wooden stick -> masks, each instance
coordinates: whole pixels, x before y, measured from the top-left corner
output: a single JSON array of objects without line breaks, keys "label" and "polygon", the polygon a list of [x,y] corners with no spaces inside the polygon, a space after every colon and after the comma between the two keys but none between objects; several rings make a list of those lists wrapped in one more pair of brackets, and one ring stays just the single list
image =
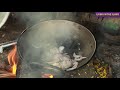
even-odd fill
[{"label": "wooden stick", "polygon": [[15,78],[17,76],[9,72],[2,70],[0,70],[0,74],[1,72],[0,77],[1,78]]},{"label": "wooden stick", "polygon": [[0,78],[9,78],[7,77],[11,78],[15,78],[17,76],[13,74],[0,74]]},{"label": "wooden stick", "polygon": [[3,74],[4,75],[0,75],[0,78],[15,78],[17,76],[13,75]]},{"label": "wooden stick", "polygon": [[0,73],[4,74],[8,73],[6,74],[10,74],[10,72],[4,70],[0,70]]}]

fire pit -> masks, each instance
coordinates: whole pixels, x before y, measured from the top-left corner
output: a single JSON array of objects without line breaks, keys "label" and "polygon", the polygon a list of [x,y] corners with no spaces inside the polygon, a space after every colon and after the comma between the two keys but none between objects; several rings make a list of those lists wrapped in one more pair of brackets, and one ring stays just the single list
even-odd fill
[{"label": "fire pit", "polygon": [[[72,34],[74,34],[73,36],[81,37],[79,36],[83,35],[84,38],[80,39],[80,38],[78,39],[71,37],[72,35],[67,35],[66,32],[67,31],[62,30],[64,35],[63,35],[64,37],[60,38],[57,38],[56,43],[57,43],[56,46],[58,49],[60,46],[64,46],[64,48],[63,52],[68,54],[72,60],[74,51],[77,56],[78,54],[78,50],[80,47],[81,55],[86,57],[88,58],[84,59],[81,61],[79,63],[78,69],[74,70],[70,72],[65,72],[59,68],[51,65],[46,64],[46,61],[48,60],[44,60],[40,61],[40,64],[35,58],[31,58],[32,57],[31,54],[36,50],[34,46],[33,50],[32,52],[29,52],[29,50],[32,49],[30,45],[32,45],[31,42],[32,41],[35,47],[36,43],[37,42],[41,42],[37,38],[37,36],[34,36],[34,40],[31,38],[30,42],[29,40],[27,41],[28,38],[24,37],[25,38],[27,38],[24,41],[22,37],[27,35],[30,36],[30,34],[27,34],[33,31],[32,29],[37,32],[38,30],[39,32],[39,22],[38,24],[24,31],[20,37],[20,38],[18,37],[24,29],[24,24],[18,21],[17,20],[13,14],[12,19],[10,15],[10,18],[4,27],[1,29],[4,29],[0,31],[0,36],[4,38],[2,39],[1,37],[1,43],[8,41],[15,40],[17,37],[18,39],[17,45],[10,49],[8,47],[8,49],[6,48],[2,55],[1,53],[0,56],[1,63],[5,68],[4,69],[0,69],[1,70],[0,74],[3,75],[0,77],[16,77],[16,75],[14,73],[16,72],[18,78],[19,77],[30,77],[34,78],[35,77],[46,78],[65,77],[66,75],[66,74],[71,77],[78,77],[87,78],[98,77],[94,69],[94,65],[92,64],[93,60],[96,60],[97,58],[98,57],[94,58],[95,56],[90,60],[90,59],[89,55],[85,55],[83,51],[84,51],[84,47],[86,47],[86,52],[88,52],[89,47],[88,47],[85,46],[90,46],[93,44],[89,44],[87,41],[91,41],[87,38],[90,36],[87,34],[82,35],[83,31],[84,31],[88,32],[91,36],[92,34],[89,32],[89,29],[95,36],[100,32],[95,31],[97,30],[97,27],[91,27],[97,25],[93,23],[89,23],[92,25],[86,24],[84,24],[85,21],[84,22],[80,22],[80,20],[77,21],[81,23],[80,28],[78,23],[78,27],[75,23],[68,27],[76,26],[76,28],[78,28],[79,31],[75,30],[73,30]],[[83,25],[88,28],[88,30],[84,30],[81,32],[81,25]],[[42,49],[45,49],[47,44],[44,44],[48,41],[43,40],[42,44],[44,48]],[[41,54],[39,51],[35,52],[37,53],[35,57],[38,56],[39,58]],[[25,54],[27,51],[30,53],[26,54],[30,59],[25,59]],[[70,36],[72,39],[66,38],[65,39],[65,35],[67,36]],[[23,44],[23,43],[28,43],[26,46],[20,44]],[[50,40],[53,40],[54,43],[54,40],[50,38],[49,38],[48,42],[50,42]],[[90,47],[92,52],[92,50],[95,51],[92,48],[96,49],[93,47]],[[106,78],[108,73],[106,71],[105,76]],[[48,38],[50,34],[52,34],[51,32],[48,34]],[[27,47],[28,49],[27,50],[23,50]],[[4,61],[5,59],[5,64],[7,64],[8,65],[4,65]],[[98,42],[100,40],[97,38],[96,38]],[[38,27],[37,30],[35,28],[36,26]],[[61,30],[58,28],[59,30],[55,30],[57,31],[59,31]],[[36,37],[37,41],[35,41],[35,37]],[[88,62],[88,64],[84,65],[84,64]],[[56,34],[59,35],[60,33],[60,32]],[[88,19],[91,21],[92,21],[92,19]],[[85,45],[85,43],[88,43],[88,44]],[[83,18],[81,17],[83,20],[84,18],[83,16]],[[59,24],[57,25],[59,28]],[[36,45],[38,46],[40,45],[38,44]],[[22,46],[22,50],[21,47],[18,46]],[[2,63],[2,59],[3,61],[3,65]],[[85,60],[85,63],[81,63],[84,62]],[[49,51],[49,49],[46,50]],[[5,57],[9,56],[8,57],[8,58]],[[28,60],[27,61],[27,62],[24,61]],[[87,61],[91,60],[90,61],[90,62]],[[99,68],[100,67],[96,68],[99,69]],[[91,15],[90,18],[92,17]],[[84,19],[86,20],[87,18]],[[54,32],[53,35],[54,37]],[[88,39],[84,39],[85,38],[86,38]],[[17,50],[17,55],[16,53]],[[34,54],[33,57],[35,54],[34,52]],[[4,72],[7,71],[9,72]],[[8,76],[3,76],[6,75]],[[82,15],[84,16],[84,14]],[[46,20],[45,22],[47,22]],[[70,22],[69,20],[68,22]],[[88,22],[87,20],[86,22]],[[49,31],[51,31],[50,29]],[[33,35],[33,33],[31,34]],[[44,34],[45,36],[45,32]],[[38,35],[37,33],[36,35]],[[97,36],[99,37],[101,36]],[[52,46],[51,48],[53,48]],[[25,53],[24,52],[25,51],[26,51]],[[38,55],[39,53],[39,57]],[[17,57],[17,61],[16,59]],[[17,70],[17,72],[15,71]],[[84,28],[83,26],[82,27]],[[69,33],[69,30],[68,31]],[[8,33],[10,34],[7,34]],[[84,42],[84,45],[83,43]],[[40,44],[41,46],[41,43]],[[23,52],[23,55],[22,53]],[[92,58],[92,55],[91,56]],[[36,62],[33,62],[34,61]],[[82,66],[84,67],[81,67]],[[82,68],[79,68],[80,67]],[[85,41],[86,40],[86,42]]]},{"label": "fire pit", "polygon": [[[59,66],[59,65],[56,66],[52,65],[55,63],[57,59],[52,59],[55,57],[51,55],[50,55],[49,51],[54,48],[58,48],[62,46],[65,48],[64,51],[65,54],[64,55],[68,54],[69,58],[65,56],[61,56],[60,60],[62,57],[64,62],[65,63],[61,62],[63,63],[65,67],[69,64],[67,62],[66,64],[66,59],[72,65],[67,68],[74,67],[69,70],[73,70],[82,66],[88,62],[90,60],[94,53],[96,48],[96,43],[94,37],[87,28],[77,23],[65,20],[51,20],[47,21],[41,22],[34,26],[25,30],[20,36],[18,39],[17,44],[13,49],[8,55],[8,61],[11,67],[11,70],[14,75],[18,74],[17,75],[17,77],[26,77],[24,78],[31,77],[41,77],[36,73],[41,73],[50,74],[56,77],[63,77],[65,76],[61,73],[64,73],[64,69],[63,71]],[[34,36],[34,37],[32,36],[33,34]],[[75,59],[75,60],[73,59],[74,57]],[[51,64],[52,61],[53,64]],[[83,58],[84,60],[81,59]],[[17,74],[16,72],[17,69]],[[61,75],[63,76],[58,76]]]}]

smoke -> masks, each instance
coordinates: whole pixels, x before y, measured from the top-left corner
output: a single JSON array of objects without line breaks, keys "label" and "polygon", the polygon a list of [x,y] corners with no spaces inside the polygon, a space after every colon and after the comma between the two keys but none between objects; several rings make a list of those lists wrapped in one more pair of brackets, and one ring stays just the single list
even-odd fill
[{"label": "smoke", "polygon": [[68,20],[72,21],[79,22],[80,18],[80,15],[82,15],[78,12],[16,12],[15,15],[19,20],[26,24],[26,26],[31,26],[38,23],[39,22],[49,20],[53,20],[57,19],[64,20]]},{"label": "smoke", "polygon": [[[60,46],[64,44],[65,45],[70,46],[70,45],[72,42],[72,40],[74,32],[72,28],[68,25],[67,27],[67,23],[66,23],[62,21],[59,21],[64,23],[59,25],[59,23],[53,21],[52,23],[50,22],[45,23],[47,24],[40,24],[39,22],[50,20],[66,20],[73,21],[77,22],[78,18],[78,13],[76,12],[18,12],[17,11],[16,16],[21,22],[25,23],[26,27],[31,27],[27,33],[28,34],[23,34],[23,37],[25,38],[21,38],[20,43],[23,49],[22,51],[22,55],[25,61],[22,61],[22,65],[24,63],[28,63],[29,66],[29,63],[36,62],[40,63],[44,61],[44,62],[52,60],[52,57],[50,53],[49,54],[50,49],[54,48],[58,48]],[[23,67],[22,69],[24,69]]]},{"label": "smoke", "polygon": [[[38,62],[42,60],[43,61],[49,61],[53,58],[52,57],[50,53],[50,50],[56,48],[58,48],[66,42],[66,43],[70,43],[72,39],[73,34],[72,31],[69,26],[66,25],[64,21],[59,21],[60,23],[52,21],[50,23],[49,21],[47,22],[36,25],[30,29],[32,31],[28,32],[27,37],[24,37],[27,39],[21,40],[26,42],[26,47],[24,47],[26,51],[24,51],[25,58],[29,61],[30,60]],[[35,36],[31,36],[31,34],[33,35]],[[28,58],[29,56],[29,60]]]}]

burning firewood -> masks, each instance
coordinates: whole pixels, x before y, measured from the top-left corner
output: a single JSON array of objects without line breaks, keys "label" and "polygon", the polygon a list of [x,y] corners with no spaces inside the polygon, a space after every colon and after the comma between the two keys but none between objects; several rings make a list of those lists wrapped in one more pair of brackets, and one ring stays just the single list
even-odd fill
[{"label": "burning firewood", "polygon": [[0,70],[0,78],[15,78],[17,76],[9,72],[2,70]]},{"label": "burning firewood", "polygon": [[16,52],[17,48],[15,45],[14,47],[10,52],[8,55],[8,62],[9,64],[4,63],[6,62],[1,62],[0,65],[0,78],[15,78],[16,76],[17,62],[17,55],[16,57],[17,52],[16,54],[17,50]]}]

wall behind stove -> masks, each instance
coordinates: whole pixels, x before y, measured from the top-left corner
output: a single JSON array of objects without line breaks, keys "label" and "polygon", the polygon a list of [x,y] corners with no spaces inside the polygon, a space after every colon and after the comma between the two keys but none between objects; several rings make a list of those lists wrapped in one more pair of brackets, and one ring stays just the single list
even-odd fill
[{"label": "wall behind stove", "polygon": [[17,18],[28,26],[31,26],[39,22],[40,21],[52,20],[57,19],[61,19],[68,20],[76,22],[79,22],[80,20],[81,14],[78,12],[15,12],[15,15]]}]

